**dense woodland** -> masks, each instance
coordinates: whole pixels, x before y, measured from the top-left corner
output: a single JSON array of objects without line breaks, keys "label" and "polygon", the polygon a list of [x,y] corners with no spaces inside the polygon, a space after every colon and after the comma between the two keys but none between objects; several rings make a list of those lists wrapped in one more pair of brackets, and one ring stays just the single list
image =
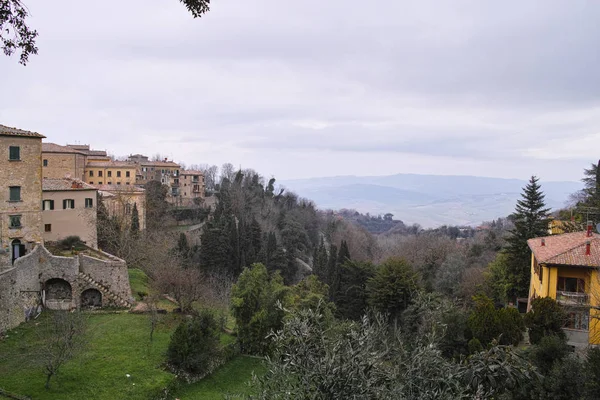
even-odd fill
[{"label": "dense woodland", "polygon": [[[175,349],[199,348],[206,352],[201,359],[220,356],[218,351],[194,344],[203,334],[208,342],[223,328],[223,316],[229,312],[235,318],[238,352],[268,356],[268,375],[253,382],[260,399],[288,398],[291,392],[297,398],[336,399],[358,394],[358,398],[429,398],[434,399],[481,398],[510,399],[573,398],[597,399],[597,384],[600,380],[600,353],[596,349],[577,356],[567,347],[562,327],[567,316],[552,299],[537,299],[531,312],[523,315],[516,309],[517,299],[528,295],[530,254],[526,242],[531,237],[547,235],[550,211],[545,207],[543,189],[532,176],[511,216],[482,223],[478,228],[443,226],[432,230],[394,220],[392,214],[374,217],[350,210],[334,211],[320,210],[311,202],[277,186],[274,177],[268,180],[251,170],[237,170],[226,164],[219,173],[217,167],[205,168],[209,179],[209,194],[216,198],[214,209],[200,205],[189,213],[203,224],[201,230],[188,232],[177,224],[177,214],[166,200],[167,191],[159,183],[147,186],[148,227],[140,233],[135,211],[129,221],[118,221],[99,210],[99,239],[102,247],[126,259],[130,266],[144,269],[159,292],[171,295],[178,303],[181,311],[195,315],[196,324],[184,322],[173,339],[172,364],[191,372],[199,370]],[[570,209],[555,213],[577,215],[564,229],[581,229],[580,209],[600,205],[596,164],[585,172],[586,189],[572,197],[576,200]],[[212,312],[198,314],[198,304]]]}]

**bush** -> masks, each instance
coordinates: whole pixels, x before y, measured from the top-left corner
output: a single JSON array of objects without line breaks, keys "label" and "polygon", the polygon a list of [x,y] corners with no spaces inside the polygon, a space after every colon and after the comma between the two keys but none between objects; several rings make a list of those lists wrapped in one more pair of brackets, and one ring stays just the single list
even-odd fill
[{"label": "bush", "polygon": [[595,347],[588,350],[584,364],[584,370],[586,379],[585,382],[585,394],[583,398],[587,400],[596,399],[600,391],[600,348]]},{"label": "bush", "polygon": [[566,319],[566,314],[560,305],[553,299],[547,297],[543,298],[536,298],[531,303],[531,311],[525,315],[525,324],[529,330],[529,336],[531,344],[536,344],[540,342],[543,337],[551,335],[564,339],[566,336],[562,328]]},{"label": "bush", "polygon": [[493,340],[499,337],[501,333],[500,319],[499,314],[495,308],[492,300],[484,295],[473,296],[475,306],[468,319],[468,325],[473,337],[478,339],[482,345],[487,346]]},{"label": "bush", "polygon": [[570,351],[564,339],[557,336],[544,336],[538,344],[531,347],[529,358],[536,367],[544,374],[550,371],[555,363],[563,359]]},{"label": "bush", "polygon": [[77,251],[78,250],[83,246],[83,242],[81,240],[79,236],[69,236],[59,241],[58,240],[58,245],[64,250],[70,250],[74,247]]},{"label": "bush", "polygon": [[196,317],[190,320],[183,320],[176,329],[171,338],[167,352],[168,363],[177,371],[183,371],[197,375],[205,375],[213,371],[220,363],[222,359],[222,351],[219,339],[219,333],[217,320],[211,312],[204,310]]},{"label": "bush", "polygon": [[477,338],[472,338],[468,343],[468,348],[469,354],[474,354],[483,351],[483,347],[481,343]]},{"label": "bush", "polygon": [[505,308],[498,310],[499,321],[502,332],[500,339],[500,344],[517,346],[523,338],[523,332],[525,331],[525,327],[523,319],[521,315],[516,308]]}]

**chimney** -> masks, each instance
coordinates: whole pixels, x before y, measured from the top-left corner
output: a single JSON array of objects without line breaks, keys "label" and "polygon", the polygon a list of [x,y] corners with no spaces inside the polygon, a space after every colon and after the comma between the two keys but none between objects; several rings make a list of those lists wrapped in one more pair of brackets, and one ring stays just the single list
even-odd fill
[{"label": "chimney", "polygon": [[541,241],[541,246],[545,246],[545,238],[542,238]]},{"label": "chimney", "polygon": [[588,241],[586,243],[586,255],[588,255],[588,257],[591,253],[591,243],[592,242]]},{"label": "chimney", "polygon": [[587,235],[585,236],[590,237],[592,236],[592,221],[587,221]]}]

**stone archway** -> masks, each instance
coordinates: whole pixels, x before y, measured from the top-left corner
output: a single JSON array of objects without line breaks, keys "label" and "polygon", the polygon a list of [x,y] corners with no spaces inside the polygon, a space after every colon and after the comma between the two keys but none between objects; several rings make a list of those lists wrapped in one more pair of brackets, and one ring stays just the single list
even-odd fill
[{"label": "stone archway", "polygon": [[18,239],[14,239],[11,243],[11,261],[13,265],[15,261],[15,260],[25,255],[26,251],[25,245],[21,243],[22,242]]},{"label": "stone archway", "polygon": [[44,286],[45,290],[45,296],[46,300],[55,301],[72,301],[72,289],[70,284],[65,280],[58,278],[53,278],[46,281]]},{"label": "stone archway", "polygon": [[102,293],[96,289],[91,288],[82,292],[80,297],[81,303],[81,307],[85,308],[98,307],[102,307]]}]

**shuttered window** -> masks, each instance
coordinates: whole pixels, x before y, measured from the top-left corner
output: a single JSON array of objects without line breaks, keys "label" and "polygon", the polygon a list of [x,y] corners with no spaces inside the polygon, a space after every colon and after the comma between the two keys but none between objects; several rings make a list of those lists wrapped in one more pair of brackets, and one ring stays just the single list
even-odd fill
[{"label": "shuttered window", "polygon": [[20,147],[18,146],[9,146],[9,160],[15,161],[16,160],[20,160]]}]

